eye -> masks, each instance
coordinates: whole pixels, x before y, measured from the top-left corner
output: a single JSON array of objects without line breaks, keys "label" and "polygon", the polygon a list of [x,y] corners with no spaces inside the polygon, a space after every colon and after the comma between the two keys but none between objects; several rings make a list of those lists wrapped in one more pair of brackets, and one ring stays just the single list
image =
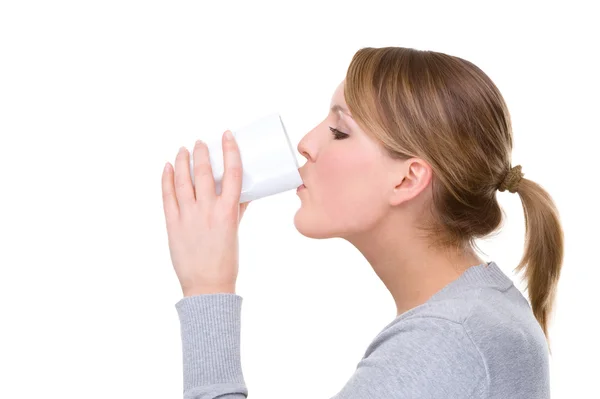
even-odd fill
[{"label": "eye", "polygon": [[338,130],[338,129],[331,127],[329,127],[329,128],[333,134],[335,140],[341,140],[346,138],[350,136],[349,135]]}]

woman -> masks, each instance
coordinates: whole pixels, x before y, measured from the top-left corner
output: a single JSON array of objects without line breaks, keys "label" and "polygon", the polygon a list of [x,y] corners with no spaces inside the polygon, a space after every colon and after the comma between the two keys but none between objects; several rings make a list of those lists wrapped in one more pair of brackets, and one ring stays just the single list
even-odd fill
[{"label": "woman", "polygon": [[[512,134],[509,112],[498,89],[486,74],[467,60],[441,53],[394,47],[361,49],[354,55],[345,78],[336,89],[328,116],[302,139],[297,149],[308,160],[300,170],[306,189],[299,191],[302,204],[293,221],[300,234],[314,238],[342,237],[350,242],[364,255],[394,297],[398,316],[372,341],[353,375],[334,399],[405,398],[550,398],[547,331],[563,257],[563,235],[557,212],[549,195],[538,184],[524,178],[520,166],[511,167]],[[171,254],[185,297],[176,304],[181,323],[184,358],[184,396],[188,398],[243,398],[247,396],[239,355],[241,297],[235,293],[237,262],[237,226],[247,204],[238,207],[241,164],[235,141],[224,140],[226,174],[222,196],[215,197],[205,146],[198,144],[193,153],[208,177],[196,182],[197,193],[191,187],[188,152],[183,150],[177,157],[175,176],[168,166],[162,178]],[[494,262],[485,262],[476,255],[474,241],[499,229],[503,215],[496,197],[496,190],[518,193],[522,201],[526,224],[525,254],[515,270],[525,272],[531,305]]]}]

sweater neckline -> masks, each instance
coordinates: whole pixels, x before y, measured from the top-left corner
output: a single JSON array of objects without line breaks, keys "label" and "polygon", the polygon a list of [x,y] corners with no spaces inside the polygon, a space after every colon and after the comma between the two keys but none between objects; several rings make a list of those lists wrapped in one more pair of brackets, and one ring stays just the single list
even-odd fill
[{"label": "sweater neckline", "polygon": [[458,278],[449,283],[431,297],[427,302],[445,297],[455,292],[464,290],[466,288],[480,288],[489,287],[504,290],[508,289],[513,283],[511,279],[502,271],[494,261],[490,261],[467,268]]},{"label": "sweater neckline", "polygon": [[512,280],[502,271],[494,261],[490,261],[467,268],[459,277],[446,285],[422,304],[408,310],[401,314],[396,316],[387,326],[383,328],[380,334],[391,326],[400,321],[409,317],[419,309],[429,304],[433,301],[449,298],[466,290],[488,287],[497,289],[504,291],[511,287],[513,284]]}]

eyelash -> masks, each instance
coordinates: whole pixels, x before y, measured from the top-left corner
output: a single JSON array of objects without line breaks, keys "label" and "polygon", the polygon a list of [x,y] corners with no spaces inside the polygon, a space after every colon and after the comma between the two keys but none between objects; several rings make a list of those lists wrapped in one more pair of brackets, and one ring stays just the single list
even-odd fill
[{"label": "eyelash", "polygon": [[341,140],[347,138],[349,135],[338,130],[338,129],[331,127],[329,127],[329,128],[333,134],[335,140]]}]

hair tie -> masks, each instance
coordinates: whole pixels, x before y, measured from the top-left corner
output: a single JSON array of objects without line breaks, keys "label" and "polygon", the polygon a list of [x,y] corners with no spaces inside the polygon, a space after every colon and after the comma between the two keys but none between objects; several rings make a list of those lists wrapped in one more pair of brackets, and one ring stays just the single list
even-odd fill
[{"label": "hair tie", "polygon": [[505,176],[503,180],[498,188],[500,192],[507,190],[512,193],[517,192],[519,184],[524,174],[521,172],[522,168],[520,164],[516,166],[511,168]]}]

